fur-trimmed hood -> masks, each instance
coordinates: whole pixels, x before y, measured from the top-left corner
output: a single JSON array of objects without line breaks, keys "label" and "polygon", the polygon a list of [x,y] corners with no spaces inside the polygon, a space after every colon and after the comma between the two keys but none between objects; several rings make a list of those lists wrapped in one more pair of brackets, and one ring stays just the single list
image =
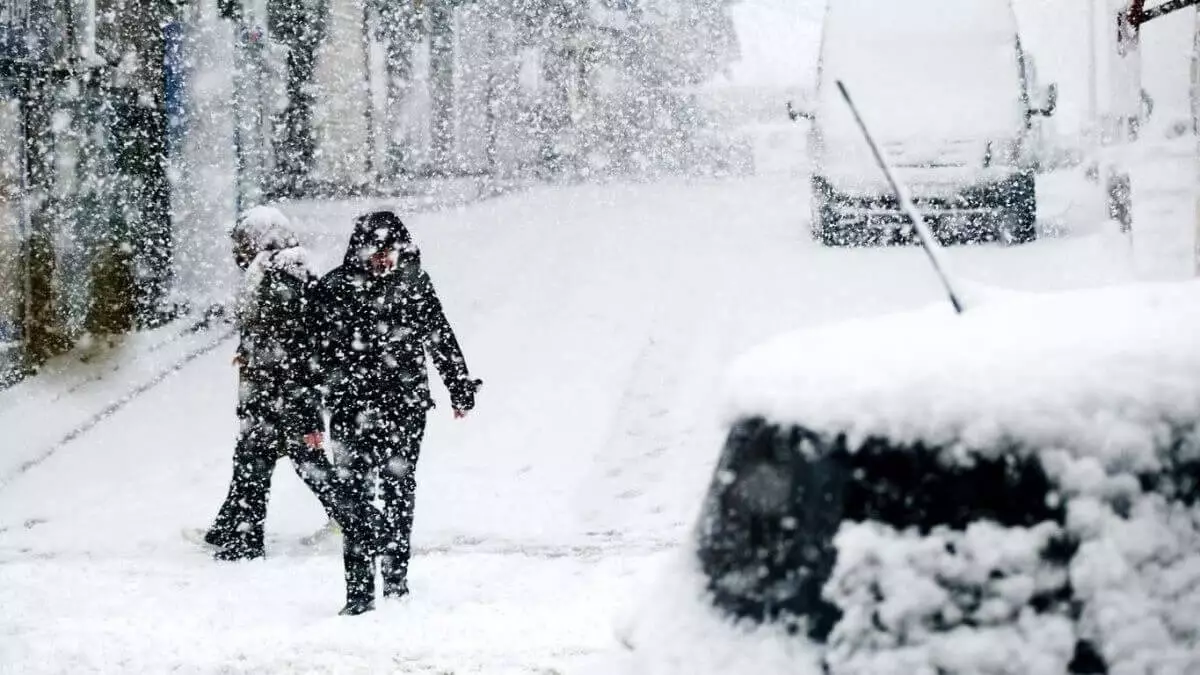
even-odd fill
[{"label": "fur-trimmed hood", "polygon": [[300,245],[288,218],[275,207],[265,206],[257,206],[248,210],[229,232],[230,236],[236,243],[248,247],[255,254],[270,250],[280,250]]},{"label": "fur-trimmed hood", "polygon": [[237,314],[239,322],[245,325],[255,319],[259,313],[259,289],[264,278],[272,271],[278,271],[305,282],[315,277],[307,250],[300,246],[286,216],[275,207],[260,206],[250,209],[234,227],[230,233],[236,244],[246,247],[254,257],[246,268],[239,286],[237,302]]}]

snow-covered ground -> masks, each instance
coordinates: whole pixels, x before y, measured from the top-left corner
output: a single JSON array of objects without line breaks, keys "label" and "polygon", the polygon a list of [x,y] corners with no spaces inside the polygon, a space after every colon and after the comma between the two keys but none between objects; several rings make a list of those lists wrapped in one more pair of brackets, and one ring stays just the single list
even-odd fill
[{"label": "snow-covered ground", "polygon": [[[454,421],[440,389],[420,464],[411,597],[363,617],[337,618],[343,592],[338,542],[305,548],[298,541],[324,521],[320,507],[285,463],[278,470],[268,518],[268,558],[247,564],[219,564],[181,538],[180,529],[208,525],[225,493],[235,432],[233,346],[223,327],[169,341],[165,334],[141,335],[82,364],[66,365],[0,394],[0,425],[13,449],[0,449],[0,673],[550,672],[622,672],[614,625],[681,552],[722,441],[724,373],[736,356],[774,335],[801,327],[919,307],[940,298],[939,286],[919,249],[823,249],[810,239],[802,125],[761,121],[748,132],[757,148],[755,178],[538,188],[469,206],[407,216],[474,374],[485,381],[477,409],[466,421]],[[1027,247],[957,247],[948,253],[959,275],[991,286],[1032,291],[1086,287],[1190,274],[1190,200],[1185,185],[1166,184],[1138,203],[1139,230],[1133,244],[1104,223],[1097,188],[1074,169],[1039,178],[1041,240]],[[782,0],[742,4],[739,22],[773,27],[768,40],[742,35],[747,62],[733,72],[734,82],[768,96],[814,56],[816,2],[793,15]],[[284,205],[324,270],[338,263],[355,214],[387,202],[310,202]],[[423,205],[408,200],[398,205],[405,214]]]},{"label": "snow-covered ground", "polygon": [[[337,543],[306,549],[297,540],[322,524],[322,512],[285,463],[277,472],[268,521],[269,558],[249,564],[218,564],[181,539],[181,527],[207,525],[225,492],[235,431],[233,343],[222,341],[0,487],[0,673],[314,672],[563,672],[604,658],[615,646],[613,621],[686,537],[721,441],[721,376],[735,355],[785,329],[923,305],[939,297],[938,286],[918,249],[826,250],[811,242],[807,230],[808,197],[803,180],[785,172],[740,180],[545,188],[409,219],[474,373],[485,381],[476,412],[465,421],[453,421],[446,404],[434,411],[422,459],[411,598],[354,620],[336,617],[343,589]],[[1131,256],[1125,239],[1102,228],[1075,227],[1071,235],[1017,248],[965,247],[950,252],[962,275],[993,285],[1031,290],[1102,285],[1130,278]],[[366,204],[306,203],[286,206],[324,268],[336,264],[353,216]],[[8,428],[64,426],[62,401],[4,420]]]},{"label": "snow-covered ground", "polygon": [[[164,334],[140,335],[84,364],[54,369],[0,396],[0,674],[123,673],[431,672],[482,673],[621,672],[614,623],[677,556],[695,518],[722,440],[724,373],[736,356],[784,330],[924,306],[942,295],[922,253],[915,248],[823,249],[811,241],[802,125],[762,120],[750,133],[758,149],[756,178],[538,188],[469,206],[407,216],[475,376],[485,380],[476,412],[456,422],[441,390],[421,459],[411,597],[355,619],[335,616],[343,596],[339,545],[300,546],[299,539],[323,524],[321,508],[285,463],[278,469],[269,512],[267,560],[220,565],[180,537],[181,528],[208,525],[226,491],[235,432],[233,343],[223,327],[169,341]],[[1032,291],[1105,285],[1148,276],[1178,278],[1190,273],[1190,199],[1182,171],[1138,203],[1135,245],[1103,222],[1097,190],[1077,169],[1039,178],[1041,240],[1025,247],[955,247],[948,255],[961,276],[993,286]],[[821,1],[758,0],[737,6],[745,61],[731,72],[732,83],[762,93],[803,86],[815,56]],[[324,270],[337,264],[354,216],[376,202],[314,202],[285,205]],[[1072,26],[1064,19],[1029,37],[1046,77],[1063,83],[1063,134],[1080,125],[1085,97],[1076,76],[1085,63],[1060,59],[1050,49]],[[200,286],[231,271],[197,267],[184,276]],[[1020,5],[1077,18],[1080,1],[1062,9],[1030,1]],[[194,239],[184,239],[195,259],[206,259]],[[779,97],[763,105],[783,115]]]}]

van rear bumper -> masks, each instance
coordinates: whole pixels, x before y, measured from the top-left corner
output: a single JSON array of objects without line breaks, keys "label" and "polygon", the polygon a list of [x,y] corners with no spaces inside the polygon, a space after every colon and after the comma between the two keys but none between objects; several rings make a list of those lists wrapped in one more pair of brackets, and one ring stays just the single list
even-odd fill
[{"label": "van rear bumper", "polygon": [[[841,208],[836,207],[841,225],[861,225],[878,229],[888,229],[908,224],[909,220],[899,209],[863,208],[850,206]],[[964,209],[951,208],[931,210],[918,206],[924,216],[936,219],[963,219],[996,218],[1003,216],[1003,208],[986,208]]]},{"label": "van rear bumper", "polygon": [[[1028,221],[1030,228],[1036,205],[1032,173],[1018,172],[1001,179],[967,185],[935,195],[913,194],[913,202],[941,240],[945,241],[964,240],[988,240],[998,238],[1005,228]],[[911,223],[894,194],[854,194],[838,190],[823,176],[813,175],[812,182],[815,229],[826,231],[835,229],[849,236],[857,232],[872,238],[902,236],[901,229]]]}]

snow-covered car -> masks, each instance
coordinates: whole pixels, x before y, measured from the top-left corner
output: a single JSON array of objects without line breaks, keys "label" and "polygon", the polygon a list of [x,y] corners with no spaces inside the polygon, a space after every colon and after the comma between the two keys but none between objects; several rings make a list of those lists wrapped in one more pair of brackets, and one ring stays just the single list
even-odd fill
[{"label": "snow-covered car", "polygon": [[664,572],[653,594],[620,630],[638,672],[863,675],[1047,675],[1117,673],[1200,673],[1200,282],[996,298],[957,316],[947,307],[823,327],[780,338],[742,357],[731,372],[730,429],[691,544]]},{"label": "snow-covered car", "polygon": [[844,81],[866,117],[883,150],[909,186],[917,206],[930,216],[936,235],[945,242],[975,240],[1032,241],[1036,236],[1036,117],[1054,113],[1056,88],[1048,85],[1043,92],[1031,79],[1032,69],[1021,46],[1011,0],[906,0],[835,0],[829,3],[824,20],[815,103],[800,114],[812,118],[809,143],[812,161],[813,236],[827,245],[856,245],[904,240],[907,222],[835,84]]}]

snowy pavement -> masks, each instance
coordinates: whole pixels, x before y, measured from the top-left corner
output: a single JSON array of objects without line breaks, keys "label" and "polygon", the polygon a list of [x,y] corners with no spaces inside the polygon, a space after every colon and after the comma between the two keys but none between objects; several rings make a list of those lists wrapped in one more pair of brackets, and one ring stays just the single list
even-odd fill
[{"label": "snowy pavement", "polygon": [[[208,524],[225,493],[235,432],[233,341],[223,340],[0,487],[0,673],[567,672],[604,660],[616,646],[612,622],[686,537],[721,441],[723,374],[732,357],[776,333],[801,326],[911,308],[939,299],[939,288],[918,249],[828,250],[813,244],[807,232],[808,200],[802,179],[780,176],[738,180],[536,189],[478,205],[408,218],[475,376],[484,379],[477,410],[465,421],[453,420],[441,389],[421,458],[411,598],[358,618],[336,617],[343,591],[337,542],[309,549],[297,542],[324,521],[319,506],[285,463],[277,473],[268,520],[268,559],[247,564],[218,564],[180,538],[180,528]],[[1100,285],[1129,279],[1132,262],[1127,241],[1109,231],[1062,225],[1059,215],[1051,225],[1072,235],[1017,248],[965,247],[950,252],[961,275],[993,285],[1034,290]],[[359,203],[294,204],[288,211],[326,269],[336,263]],[[37,428],[67,425],[58,402],[32,410],[22,424]]]},{"label": "snowy pavement", "polygon": [[[218,347],[233,336],[233,328],[227,324],[206,331],[202,322],[184,320],[150,331],[87,340],[70,353],[57,357],[41,367],[37,374],[16,386],[0,391],[0,428],[5,428],[7,448],[0,456],[0,487],[42,462],[105,420],[122,407],[153,388],[195,359]],[[51,408],[54,412],[52,423],[30,424],[28,420],[39,417]]]}]

